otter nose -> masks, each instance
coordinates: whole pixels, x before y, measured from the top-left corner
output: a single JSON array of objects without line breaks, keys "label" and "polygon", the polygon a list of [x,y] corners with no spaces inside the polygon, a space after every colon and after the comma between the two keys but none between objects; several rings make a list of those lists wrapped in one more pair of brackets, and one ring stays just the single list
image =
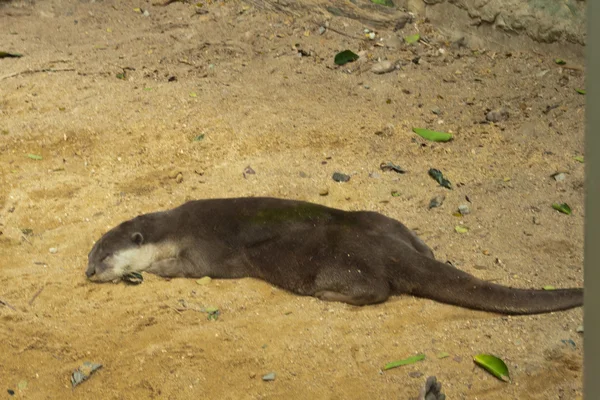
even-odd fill
[{"label": "otter nose", "polygon": [[93,265],[89,265],[85,273],[88,278],[93,277],[91,276],[95,275],[95,267]]}]

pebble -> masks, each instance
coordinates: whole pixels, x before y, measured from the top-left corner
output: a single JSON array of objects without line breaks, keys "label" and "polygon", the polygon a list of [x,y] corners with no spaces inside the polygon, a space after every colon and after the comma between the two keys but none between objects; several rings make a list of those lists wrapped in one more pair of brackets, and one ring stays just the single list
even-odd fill
[{"label": "pebble", "polygon": [[433,114],[438,115],[442,114],[441,113],[441,112],[440,108],[436,107],[431,110]]},{"label": "pebble", "polygon": [[319,34],[322,35],[326,32],[326,28],[324,26],[320,26],[319,29]]},{"label": "pebble", "polygon": [[336,172],[332,175],[332,179],[337,182],[347,182],[350,180],[350,176],[342,173]]},{"label": "pebble", "polygon": [[424,374],[422,372],[418,371],[412,371],[414,372],[410,372],[408,375],[413,378],[419,378],[423,376]]},{"label": "pebble", "polygon": [[265,375],[262,378],[263,381],[274,381],[276,376],[277,375],[273,372],[270,373]]},{"label": "pebble", "polygon": [[581,333],[585,332],[584,331],[584,327],[583,325],[579,325],[576,329],[576,332]]},{"label": "pebble", "polygon": [[509,115],[508,111],[504,108],[500,108],[500,109],[493,110],[487,113],[486,116],[486,120],[487,120],[491,122],[498,122],[503,121],[508,119]]},{"label": "pebble", "polygon": [[150,12],[147,10],[145,10],[144,9],[143,14],[145,17],[149,17],[150,16]]},{"label": "pebble", "polygon": [[557,182],[561,182],[565,180],[566,176],[564,173],[558,173],[554,175],[553,176],[553,177]]},{"label": "pebble", "polygon": [[321,190],[320,189],[319,194],[321,196],[326,196],[330,193],[329,192],[327,188],[325,188]]},{"label": "pebble", "polygon": [[183,181],[183,175],[180,171],[180,173],[178,173],[175,179],[177,183],[182,183]]},{"label": "pebble", "polygon": [[471,211],[469,206],[465,204],[462,204],[458,206],[458,210],[460,214],[464,216],[465,215],[469,214]]},{"label": "pebble", "polygon": [[52,254],[56,254],[58,251],[58,249],[54,247],[53,247],[49,249],[49,252]]},{"label": "pebble", "polygon": [[394,70],[396,66],[390,61],[386,60],[377,63],[372,66],[371,71],[376,74],[382,74],[390,72]]}]

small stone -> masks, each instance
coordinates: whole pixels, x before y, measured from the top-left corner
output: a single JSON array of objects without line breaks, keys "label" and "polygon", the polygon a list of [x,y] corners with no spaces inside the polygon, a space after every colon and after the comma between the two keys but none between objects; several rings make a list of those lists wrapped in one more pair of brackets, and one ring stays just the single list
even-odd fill
[{"label": "small stone", "polygon": [[412,371],[414,372],[410,372],[408,375],[413,378],[419,378],[423,376],[424,374],[422,372],[418,371]]},{"label": "small stone", "polygon": [[327,196],[329,193],[328,189],[326,188],[319,190],[319,195],[322,196]]},{"label": "small stone", "polygon": [[469,206],[465,204],[461,204],[463,205],[459,205],[458,208],[459,213],[464,216],[465,215],[469,214],[471,211]]},{"label": "small stone", "polygon": [[391,61],[385,60],[372,65],[374,66],[371,69],[372,72],[376,74],[384,74],[393,71],[395,68],[395,66]]},{"label": "small stone", "polygon": [[552,176],[557,182],[561,182],[565,180],[566,176],[564,173],[557,173]]},{"label": "small stone", "polygon": [[437,115],[441,115],[441,111],[440,108],[436,107],[431,110],[433,114]]},{"label": "small stone", "polygon": [[277,375],[273,372],[270,373],[265,375],[262,378],[263,381],[274,381],[276,376]]},{"label": "small stone", "polygon": [[342,173],[336,172],[332,175],[332,179],[337,182],[347,182],[350,180],[350,176]]},{"label": "small stone", "polygon": [[178,173],[175,179],[177,183],[182,183],[183,181],[183,175],[180,171],[180,173]]},{"label": "small stone", "polygon": [[380,179],[381,177],[381,175],[380,174],[376,172],[371,172],[373,173],[369,173],[369,177],[375,179]]},{"label": "small stone", "polygon": [[306,172],[301,171],[300,170],[299,175],[301,178],[305,178],[309,176],[305,173]]},{"label": "small stone", "polygon": [[403,44],[403,40],[398,37],[399,36],[393,35],[390,38],[385,41],[386,46],[391,49],[399,49],[401,48]]},{"label": "small stone", "polygon": [[579,325],[576,329],[576,332],[579,333],[583,333],[584,331],[584,327],[583,325]]},{"label": "small stone", "polygon": [[486,114],[486,120],[490,121],[491,122],[498,122],[503,121],[508,119],[509,115],[508,111],[506,109],[502,108],[500,109],[492,110]]},{"label": "small stone", "polygon": [[256,373],[252,372],[249,374],[249,376],[252,380],[253,379],[256,377]]},{"label": "small stone", "polygon": [[52,254],[56,254],[58,251],[58,249],[54,247],[53,247],[49,249],[49,252]]},{"label": "small stone", "polygon": [[147,10],[145,10],[144,9],[143,14],[145,17],[149,17],[150,16],[150,12]]},{"label": "small stone", "polygon": [[539,219],[535,216],[533,216],[532,219],[533,224],[537,225],[541,225],[541,223]]},{"label": "small stone", "polygon": [[370,32],[368,35],[368,36],[370,40],[374,40],[376,36],[377,35],[373,32]]},{"label": "small stone", "polygon": [[390,123],[391,124],[387,124],[384,128],[380,130],[375,132],[375,135],[380,136],[386,137],[390,137],[394,135],[395,131],[394,125]]},{"label": "small stone", "polygon": [[322,35],[326,32],[326,28],[324,26],[320,26],[319,29],[319,34]]}]

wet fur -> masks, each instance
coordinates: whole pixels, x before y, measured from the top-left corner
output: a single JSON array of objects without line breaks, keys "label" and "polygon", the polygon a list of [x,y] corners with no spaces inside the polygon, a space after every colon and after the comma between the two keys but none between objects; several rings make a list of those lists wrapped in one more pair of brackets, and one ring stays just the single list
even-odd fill
[{"label": "wet fur", "polygon": [[144,271],[167,277],[259,278],[296,294],[314,296],[326,301],[339,301],[357,305],[375,304],[387,300],[390,295],[409,294],[463,307],[507,314],[529,314],[563,310],[583,305],[583,288],[547,291],[510,288],[486,282],[435,259],[432,250],[400,222],[374,212],[348,212],[305,202],[270,198],[235,198],[191,201],[171,210],[141,215],[117,226],[102,236],[89,253],[86,275],[95,282],[117,281],[126,273]]}]

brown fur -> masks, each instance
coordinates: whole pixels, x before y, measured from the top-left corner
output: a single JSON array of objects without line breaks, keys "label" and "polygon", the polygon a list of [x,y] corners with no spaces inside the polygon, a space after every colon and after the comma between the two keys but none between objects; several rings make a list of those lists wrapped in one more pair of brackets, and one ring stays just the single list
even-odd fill
[{"label": "brown fur", "polygon": [[511,288],[486,282],[435,259],[430,248],[400,222],[374,212],[349,212],[305,202],[270,198],[235,198],[191,201],[171,210],[142,215],[121,224],[106,233],[91,250],[86,274],[92,281],[113,281],[132,271],[144,271],[167,277],[259,278],[299,295],[309,295],[325,300],[361,305],[383,302],[391,295],[409,294],[463,307],[506,314],[531,314],[563,310],[583,305],[583,289],[577,288],[548,291]]}]

